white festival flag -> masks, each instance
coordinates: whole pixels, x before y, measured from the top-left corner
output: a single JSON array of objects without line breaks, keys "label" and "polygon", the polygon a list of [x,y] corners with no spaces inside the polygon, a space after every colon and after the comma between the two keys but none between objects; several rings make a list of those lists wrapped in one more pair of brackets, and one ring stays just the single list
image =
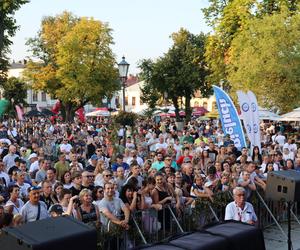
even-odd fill
[{"label": "white festival flag", "polygon": [[252,143],[252,149],[254,146],[258,146],[259,148],[260,153],[261,151],[261,147],[260,128],[260,123],[259,116],[258,105],[257,100],[255,95],[252,91],[248,91],[247,94],[249,98],[250,102],[250,109],[252,116],[252,124],[254,140]]},{"label": "white festival flag", "polygon": [[247,94],[242,91],[237,91],[237,94],[240,106],[241,113],[243,120],[244,125],[248,138],[251,143],[252,146],[254,142],[254,134],[252,124],[252,114],[250,106],[250,100]]}]

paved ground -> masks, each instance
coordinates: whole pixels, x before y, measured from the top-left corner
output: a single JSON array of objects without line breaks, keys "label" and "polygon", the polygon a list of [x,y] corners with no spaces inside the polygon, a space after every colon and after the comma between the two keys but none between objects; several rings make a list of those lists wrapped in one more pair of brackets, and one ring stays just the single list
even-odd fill
[{"label": "paved ground", "polygon": [[[288,250],[287,241],[282,233],[275,224],[274,226],[264,229],[264,236],[265,240],[266,250]],[[293,250],[297,250],[300,249],[300,225],[295,222],[292,222],[292,232],[291,230],[292,240]],[[283,229],[287,236],[287,223],[280,223],[283,228]]]}]

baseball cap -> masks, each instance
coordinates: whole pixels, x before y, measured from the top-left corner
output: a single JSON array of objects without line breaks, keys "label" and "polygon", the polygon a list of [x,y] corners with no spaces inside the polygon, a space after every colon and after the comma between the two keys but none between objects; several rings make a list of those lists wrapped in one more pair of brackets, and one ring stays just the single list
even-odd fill
[{"label": "baseball cap", "polygon": [[213,185],[213,182],[209,181],[207,181],[204,185],[204,187],[209,187]]},{"label": "baseball cap", "polygon": [[37,158],[38,157],[36,153],[33,153],[29,155],[28,160],[32,159],[33,158]]},{"label": "baseball cap", "polygon": [[60,204],[53,204],[49,209],[49,213],[54,212],[58,214],[62,214],[64,213],[63,208]]},{"label": "baseball cap", "polygon": [[183,159],[183,163],[190,163],[191,161],[192,160],[188,157],[186,157]]},{"label": "baseball cap", "polygon": [[98,156],[94,154],[93,154],[90,159],[93,160],[98,160]]},{"label": "baseball cap", "polygon": [[28,192],[29,192],[37,190],[41,190],[41,187],[39,186],[32,186],[28,188]]}]

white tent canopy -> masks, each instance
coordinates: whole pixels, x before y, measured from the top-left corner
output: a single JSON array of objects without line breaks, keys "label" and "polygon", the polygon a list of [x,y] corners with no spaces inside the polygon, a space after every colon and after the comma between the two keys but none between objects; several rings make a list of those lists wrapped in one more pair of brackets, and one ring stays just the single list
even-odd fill
[{"label": "white tent canopy", "polygon": [[98,117],[103,116],[105,117],[110,116],[110,112],[107,110],[97,110],[90,112],[84,115],[87,117]]},{"label": "white tent canopy", "polygon": [[[261,120],[269,120],[276,121],[280,119],[281,117],[275,113],[268,110],[269,109],[263,108],[259,106],[258,108],[259,118]],[[240,114],[240,119],[244,120],[243,119],[242,114],[241,116]]]},{"label": "white tent canopy", "polygon": [[297,108],[290,112],[282,115],[280,119],[282,121],[300,121],[300,107],[298,108]]}]

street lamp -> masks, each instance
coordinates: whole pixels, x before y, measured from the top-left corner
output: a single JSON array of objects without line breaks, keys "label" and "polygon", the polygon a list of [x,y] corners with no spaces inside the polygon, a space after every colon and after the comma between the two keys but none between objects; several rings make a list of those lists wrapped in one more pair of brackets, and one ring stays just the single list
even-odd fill
[{"label": "street lamp", "polygon": [[[127,76],[129,67],[129,62],[128,64],[125,60],[125,55],[124,57],[123,55],[122,60],[118,65],[119,72],[119,76],[122,84],[123,90],[123,99],[122,103],[123,107],[123,111],[125,112],[125,89],[126,85],[125,84],[127,80]],[[123,141],[124,149],[126,146],[126,126],[124,126],[123,131]]]},{"label": "street lamp", "polygon": [[125,56],[123,56],[122,59],[122,61],[118,64],[119,74],[120,79],[122,83],[123,91],[123,111],[125,111],[125,86],[126,88],[125,84],[127,80],[127,76],[129,67],[129,65],[125,60]]}]

